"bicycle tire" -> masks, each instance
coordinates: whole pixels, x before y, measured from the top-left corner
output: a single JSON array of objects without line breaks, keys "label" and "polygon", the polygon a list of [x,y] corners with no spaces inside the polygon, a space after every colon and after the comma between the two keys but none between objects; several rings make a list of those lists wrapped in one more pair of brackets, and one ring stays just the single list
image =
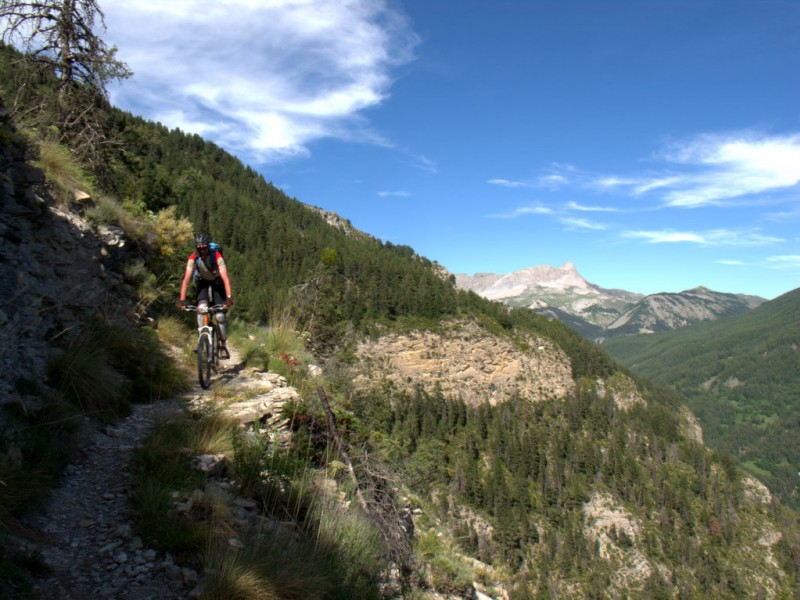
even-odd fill
[{"label": "bicycle tire", "polygon": [[197,357],[198,363],[198,379],[200,384],[203,389],[209,389],[211,382],[211,374],[212,358],[210,354],[211,349],[209,343],[209,337],[206,335],[201,335],[198,341]]},{"label": "bicycle tire", "polygon": [[212,338],[212,349],[213,347],[212,360],[213,368],[215,373],[218,372],[219,362],[219,347],[220,345],[218,328],[217,330],[216,326]]}]

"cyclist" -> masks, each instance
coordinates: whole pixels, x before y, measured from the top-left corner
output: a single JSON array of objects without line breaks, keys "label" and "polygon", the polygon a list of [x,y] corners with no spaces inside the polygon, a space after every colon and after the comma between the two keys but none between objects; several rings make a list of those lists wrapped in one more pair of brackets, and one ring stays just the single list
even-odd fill
[{"label": "cyclist", "polygon": [[[211,250],[211,238],[206,234],[196,234],[195,239],[195,252],[191,253],[187,261],[180,292],[179,306],[186,307],[186,299],[189,283],[194,278],[197,284],[196,289],[197,295],[195,304],[199,307],[203,306],[223,304],[228,308],[233,304],[231,283],[222,253],[215,249]],[[219,326],[220,342],[220,358],[230,358],[226,345],[227,333],[226,316],[224,312],[218,312],[214,315]],[[202,315],[198,314],[198,326],[202,326]]]}]

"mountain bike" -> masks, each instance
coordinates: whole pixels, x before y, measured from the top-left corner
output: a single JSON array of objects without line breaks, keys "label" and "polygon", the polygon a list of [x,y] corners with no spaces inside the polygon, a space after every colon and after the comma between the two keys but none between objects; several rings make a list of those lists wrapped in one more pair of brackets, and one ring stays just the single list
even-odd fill
[{"label": "mountain bike", "polygon": [[223,304],[211,306],[203,305],[199,306],[187,305],[183,309],[187,311],[193,311],[203,316],[203,324],[198,327],[197,355],[198,379],[202,389],[210,388],[212,371],[217,373],[219,365],[219,350],[220,344],[219,325],[213,317],[214,313],[227,311],[227,306]]}]

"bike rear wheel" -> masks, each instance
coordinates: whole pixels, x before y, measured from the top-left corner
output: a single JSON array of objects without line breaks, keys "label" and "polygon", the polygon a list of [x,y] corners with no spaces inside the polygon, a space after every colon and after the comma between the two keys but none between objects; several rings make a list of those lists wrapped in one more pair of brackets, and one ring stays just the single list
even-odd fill
[{"label": "bike rear wheel", "polygon": [[213,365],[214,373],[218,372],[219,362],[219,348],[220,344],[219,337],[219,332],[215,329],[213,336],[212,347],[213,348],[212,359],[211,361]]},{"label": "bike rear wheel", "polygon": [[201,335],[198,341],[197,355],[198,365],[198,379],[202,388],[206,389],[210,387],[211,381],[211,374],[212,360],[211,351],[208,335]]}]

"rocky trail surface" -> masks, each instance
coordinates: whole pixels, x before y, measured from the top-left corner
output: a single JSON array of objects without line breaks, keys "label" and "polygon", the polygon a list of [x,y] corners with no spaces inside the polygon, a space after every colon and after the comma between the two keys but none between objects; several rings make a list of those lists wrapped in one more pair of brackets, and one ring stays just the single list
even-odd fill
[{"label": "rocky trail surface", "polygon": [[[68,466],[58,487],[53,492],[43,512],[28,519],[25,524],[30,533],[22,544],[28,552],[39,551],[48,570],[34,583],[34,596],[45,600],[87,600],[108,599],[131,600],[167,600],[200,597],[203,588],[202,575],[196,569],[177,564],[171,555],[146,544],[135,532],[129,502],[132,486],[130,463],[135,451],[160,421],[176,418],[184,411],[209,410],[209,394],[197,387],[183,397],[155,403],[134,405],[131,415],[117,423],[94,430],[80,446],[80,459]],[[223,413],[238,419],[243,426],[256,420],[269,423],[274,431],[288,435],[279,415],[284,400],[296,396],[294,388],[288,387],[284,378],[273,373],[244,368],[233,347],[230,359],[217,376],[218,384],[257,391],[246,395],[247,399],[222,408]]]}]

